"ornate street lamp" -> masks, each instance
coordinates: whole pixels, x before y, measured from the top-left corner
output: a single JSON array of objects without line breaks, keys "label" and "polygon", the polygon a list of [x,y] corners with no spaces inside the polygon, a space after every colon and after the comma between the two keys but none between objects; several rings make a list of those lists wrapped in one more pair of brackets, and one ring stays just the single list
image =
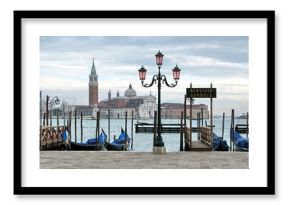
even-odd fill
[{"label": "ornate street lamp", "polygon": [[[54,105],[59,105],[60,103],[60,101],[58,97],[57,96],[53,97],[50,101],[50,98],[47,94],[46,105],[46,120],[47,118],[46,124],[48,127],[48,121],[49,117],[48,112],[49,114],[48,109],[48,105],[50,105],[50,112],[52,112]],[[49,123],[52,124],[52,123],[53,122]]]},{"label": "ornate street lamp", "polygon": [[52,101],[56,104],[54,105],[59,105],[60,101],[58,97],[54,97],[56,98],[55,101],[53,97]]},{"label": "ornate street lamp", "polygon": [[163,58],[164,56],[160,51],[155,55],[156,57],[156,63],[158,66],[158,74],[154,75],[152,78],[152,82],[149,84],[144,83],[144,81],[146,77],[146,71],[147,71],[143,66],[138,70],[139,72],[139,77],[141,81],[142,85],[142,86],[147,88],[152,86],[155,83],[157,83],[158,91],[158,106],[157,115],[158,123],[157,136],[155,141],[154,142],[154,147],[153,152],[160,153],[165,153],[165,149],[163,140],[161,134],[161,91],[160,93],[161,87],[161,81],[167,85],[165,86],[171,87],[175,87],[180,77],[180,70],[178,66],[176,65],[173,69],[173,77],[175,81],[174,85],[173,83],[169,84],[167,81],[166,76],[161,74],[160,71],[161,66],[163,62]]},{"label": "ornate street lamp", "polygon": [[58,97],[56,96],[54,97],[50,100],[49,101],[50,106],[50,110],[53,110],[54,107],[59,105],[60,103],[60,101]]}]

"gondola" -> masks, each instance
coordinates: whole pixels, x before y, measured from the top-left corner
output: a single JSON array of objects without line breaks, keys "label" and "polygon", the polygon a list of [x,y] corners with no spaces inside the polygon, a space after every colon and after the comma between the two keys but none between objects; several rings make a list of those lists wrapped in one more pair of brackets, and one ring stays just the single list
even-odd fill
[{"label": "gondola", "polygon": [[105,145],[105,143],[107,136],[103,130],[102,131],[98,138],[98,145],[97,144],[97,139],[95,138],[88,139],[85,143],[80,143],[72,142],[71,140],[70,144],[70,148],[71,150],[82,151],[96,150],[100,150],[104,149]]},{"label": "gondola", "polygon": [[239,133],[235,131],[233,131],[233,138],[235,147],[235,151],[249,151],[249,139],[244,137]]},{"label": "gondola", "polygon": [[121,151],[125,149],[125,144],[119,144],[114,142],[108,143],[110,142],[106,142],[105,146],[108,151]]},{"label": "gondola", "polygon": [[222,140],[222,137],[220,137],[215,133],[213,133],[213,150],[216,151],[229,151],[229,147],[226,140]]},{"label": "gondola", "polygon": [[[108,151],[118,151],[125,150],[125,148],[126,144],[128,149],[130,143],[130,139],[128,135],[126,135],[124,130],[121,127],[121,133],[118,138],[119,139],[114,139],[114,141],[110,143],[111,142],[105,142],[105,146]],[[126,141],[127,139],[127,143],[125,143]]]}]

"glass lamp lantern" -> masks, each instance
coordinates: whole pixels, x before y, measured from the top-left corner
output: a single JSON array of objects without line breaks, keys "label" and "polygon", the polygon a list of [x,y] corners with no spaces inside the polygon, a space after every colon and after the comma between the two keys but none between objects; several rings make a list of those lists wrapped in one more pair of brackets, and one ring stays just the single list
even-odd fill
[{"label": "glass lamp lantern", "polygon": [[156,57],[156,64],[159,66],[161,66],[163,62],[163,56],[164,56],[160,51],[155,55]]},{"label": "glass lamp lantern", "polygon": [[146,71],[147,71],[143,66],[142,64],[142,67],[138,70],[139,72],[139,77],[141,81],[144,81],[146,77]]},{"label": "glass lamp lantern", "polygon": [[173,77],[176,81],[179,80],[180,76],[180,71],[181,71],[177,65],[172,69],[173,73]]},{"label": "glass lamp lantern", "polygon": [[56,105],[59,105],[60,101],[57,96],[54,102]]}]

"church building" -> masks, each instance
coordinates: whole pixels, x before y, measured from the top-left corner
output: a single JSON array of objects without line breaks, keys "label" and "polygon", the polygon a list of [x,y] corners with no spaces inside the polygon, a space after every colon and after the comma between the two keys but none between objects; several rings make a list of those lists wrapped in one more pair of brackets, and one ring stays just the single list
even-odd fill
[{"label": "church building", "polygon": [[125,112],[127,112],[129,118],[132,117],[132,112],[134,116],[134,117],[141,118],[152,118],[156,109],[156,97],[151,94],[143,96],[138,96],[136,92],[133,88],[131,83],[130,82],[128,89],[124,91],[124,96],[120,96],[120,94],[118,90],[116,96],[117,97],[112,97],[111,90],[109,90],[108,95],[108,99],[105,99],[99,102],[98,107],[100,111],[101,118],[108,118],[108,117],[116,119],[125,117]]}]

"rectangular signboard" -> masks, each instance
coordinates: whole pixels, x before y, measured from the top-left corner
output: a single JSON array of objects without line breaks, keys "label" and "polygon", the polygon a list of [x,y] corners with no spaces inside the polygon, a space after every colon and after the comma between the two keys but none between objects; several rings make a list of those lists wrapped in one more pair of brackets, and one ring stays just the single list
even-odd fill
[{"label": "rectangular signboard", "polygon": [[186,91],[186,97],[189,98],[216,98],[216,88],[187,88]]}]

